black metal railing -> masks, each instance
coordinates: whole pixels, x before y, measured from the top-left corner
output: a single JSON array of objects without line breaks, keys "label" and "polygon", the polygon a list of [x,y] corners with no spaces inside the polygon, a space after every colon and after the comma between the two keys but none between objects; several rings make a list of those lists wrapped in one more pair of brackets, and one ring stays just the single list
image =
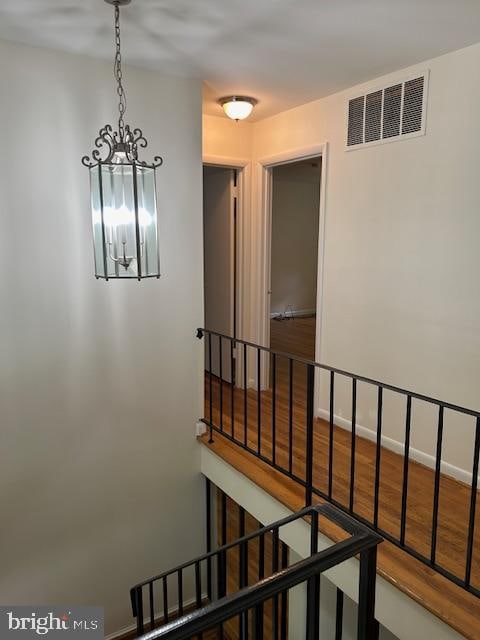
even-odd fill
[{"label": "black metal railing", "polygon": [[[211,442],[214,433],[218,433],[304,487],[306,505],[312,504],[313,495],[321,497],[375,530],[385,538],[469,592],[480,597],[480,575],[472,576],[472,566],[480,560],[475,555],[477,498],[480,444],[480,412],[303,358],[205,329],[197,329],[197,337],[206,339],[206,379],[207,387],[205,423],[209,430]],[[472,432],[472,473],[468,489],[463,484],[466,494],[463,561],[447,566],[438,559],[438,531],[442,525],[440,506],[445,415],[446,411],[469,419]],[[407,540],[407,525],[410,513],[409,500],[411,461],[412,412],[414,402],[417,409],[423,405],[436,408],[434,447],[435,451],[428,539],[416,548]],[[403,459],[399,484],[399,506],[397,520],[389,531],[379,522],[381,471],[382,465],[385,397],[386,393],[404,399],[404,428]],[[376,430],[371,513],[362,512],[356,507],[357,475],[357,416],[359,383],[375,390]],[[348,495],[344,501],[337,498],[334,480],[335,461],[334,457],[336,384],[340,380],[350,382],[351,408],[348,475],[341,483],[347,486]],[[314,414],[314,399],[319,376],[328,378],[326,449],[313,446],[318,430]],[[214,345],[216,354],[228,352],[227,345],[230,353],[230,371],[238,373],[236,385],[226,380],[215,364]],[[270,367],[268,390],[262,389],[262,376],[269,361]],[[323,487],[317,476],[326,468],[326,478]],[[282,376],[280,385],[278,374],[280,367]]]},{"label": "black metal railing", "polygon": [[[308,640],[319,639],[320,575],[325,571],[358,555],[360,560],[359,569],[357,636],[359,640],[377,640],[379,628],[374,616],[377,545],[383,540],[370,529],[329,504],[306,508],[293,515],[258,529],[175,568],[138,584],[131,589],[132,611],[137,620],[137,635],[150,639],[185,640],[189,638],[203,638],[205,632],[216,631],[219,638],[228,636],[228,622],[239,619],[238,636],[241,640],[263,640],[265,633],[265,622],[268,617],[272,639],[283,640],[287,639],[287,599],[289,589],[303,583],[307,585],[305,620]],[[304,519],[310,524],[310,557],[288,566],[288,548],[280,540],[282,530],[292,523]],[[318,551],[319,519],[325,518],[342,529],[346,536],[343,540],[323,550]],[[225,542],[227,535],[226,494],[220,494],[219,540]],[[341,639],[343,594],[339,592],[336,615],[336,637]],[[245,531],[245,512],[239,507],[238,519],[239,531]],[[207,518],[212,516],[210,501],[210,484],[207,479]],[[169,599],[168,585],[175,584],[175,598]],[[271,563],[270,571],[266,564],[267,546]],[[249,554],[255,554],[255,563],[249,563]],[[158,610],[162,612],[160,619],[155,615]],[[172,599],[175,603],[172,611]]]}]

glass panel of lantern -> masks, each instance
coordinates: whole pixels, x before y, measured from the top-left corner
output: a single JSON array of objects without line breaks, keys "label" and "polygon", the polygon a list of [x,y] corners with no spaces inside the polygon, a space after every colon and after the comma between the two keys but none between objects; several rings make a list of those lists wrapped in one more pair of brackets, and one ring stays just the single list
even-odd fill
[{"label": "glass panel of lantern", "polygon": [[115,162],[109,163],[100,163],[90,169],[92,216],[95,262],[95,274],[97,278],[132,278],[159,277],[159,257],[158,252],[155,169],[133,163]]}]

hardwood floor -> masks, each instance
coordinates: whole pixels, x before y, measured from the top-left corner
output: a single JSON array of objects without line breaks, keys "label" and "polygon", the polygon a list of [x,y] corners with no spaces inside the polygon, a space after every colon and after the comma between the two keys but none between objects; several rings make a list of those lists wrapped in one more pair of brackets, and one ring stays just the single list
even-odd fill
[{"label": "hardwood floor", "polygon": [[[467,592],[392,544],[385,541],[380,547],[378,568],[380,573],[468,638],[480,638],[480,599]],[[464,576],[470,496],[469,487],[447,476],[441,476],[436,561],[448,571],[460,576]],[[231,389],[229,384],[222,383],[222,415],[220,415],[220,383],[214,378],[212,388],[213,404],[212,409],[213,423],[219,426],[222,421],[226,433],[246,443],[253,449],[258,450],[258,399],[256,390]],[[304,505],[304,491],[301,486],[220,435],[214,434],[214,444],[204,443],[290,507],[296,510]],[[410,460],[408,503],[406,526],[406,545],[427,556],[430,552],[434,475],[431,469]],[[399,536],[403,469],[403,456],[382,448],[380,474],[379,527],[395,537]],[[374,442],[356,437],[354,513],[371,521],[373,514],[375,461],[376,449]],[[313,345],[312,334],[314,319],[297,319],[286,322],[272,322],[272,347],[311,358]],[[285,360],[277,358],[276,419],[276,463],[285,468],[289,466],[288,414],[288,366]],[[305,369],[300,365],[294,365],[294,427],[292,464],[293,472],[301,478],[305,478]],[[349,496],[351,433],[335,426],[334,433],[333,498],[348,507]],[[316,419],[314,430],[314,486],[323,491],[327,490],[329,429],[325,421]],[[272,391],[262,391],[260,405],[261,436],[260,447],[261,454],[272,459]],[[472,567],[472,584],[480,589],[480,527],[476,526]],[[206,417],[209,411],[209,381],[207,375],[206,380]],[[232,394],[234,410],[233,426],[231,418]],[[244,411],[245,398],[247,409],[246,429]],[[338,532],[327,532],[334,540]]]}]

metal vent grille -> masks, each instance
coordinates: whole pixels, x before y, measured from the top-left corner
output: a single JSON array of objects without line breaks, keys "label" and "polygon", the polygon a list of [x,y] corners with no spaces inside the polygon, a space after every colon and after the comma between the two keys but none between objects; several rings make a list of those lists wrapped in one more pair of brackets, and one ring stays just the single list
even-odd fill
[{"label": "metal vent grille", "polygon": [[364,96],[349,101],[348,134],[348,145],[355,145],[364,143],[363,133],[364,121],[363,123],[364,115]]},{"label": "metal vent grille", "polygon": [[406,135],[421,135],[424,131],[425,109],[425,96],[426,74],[363,95],[352,98],[348,104],[348,119],[347,148],[358,147],[364,145],[386,141]]},{"label": "metal vent grille", "polygon": [[404,101],[402,123],[402,134],[417,132],[421,130],[422,124],[422,111],[424,92],[424,77],[420,77],[409,81],[405,83],[404,92]]},{"label": "metal vent grille", "polygon": [[398,84],[387,88],[384,92],[383,134],[383,138],[388,138],[400,135],[400,121],[401,113],[402,91],[402,85]]},{"label": "metal vent grille", "polygon": [[382,90],[366,95],[365,133],[365,142],[370,142],[380,140],[381,136],[382,101]]}]

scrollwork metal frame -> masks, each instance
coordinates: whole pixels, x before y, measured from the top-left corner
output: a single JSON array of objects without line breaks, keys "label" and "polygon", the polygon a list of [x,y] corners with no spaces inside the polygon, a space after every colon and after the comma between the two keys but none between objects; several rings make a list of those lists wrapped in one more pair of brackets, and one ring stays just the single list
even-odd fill
[{"label": "scrollwork metal frame", "polygon": [[[136,128],[132,130],[130,126],[126,124],[123,137],[108,124],[100,129],[99,134],[94,143],[95,147],[90,156],[86,155],[81,160],[82,164],[88,168],[92,168],[101,164],[112,164],[115,154],[124,153],[127,162],[119,162],[114,164],[136,164],[140,166],[155,169],[159,167],[163,164],[163,158],[155,155],[153,163],[149,163],[138,159],[138,149],[147,147],[148,143],[140,128]],[[102,158],[102,153],[107,154]]]}]

